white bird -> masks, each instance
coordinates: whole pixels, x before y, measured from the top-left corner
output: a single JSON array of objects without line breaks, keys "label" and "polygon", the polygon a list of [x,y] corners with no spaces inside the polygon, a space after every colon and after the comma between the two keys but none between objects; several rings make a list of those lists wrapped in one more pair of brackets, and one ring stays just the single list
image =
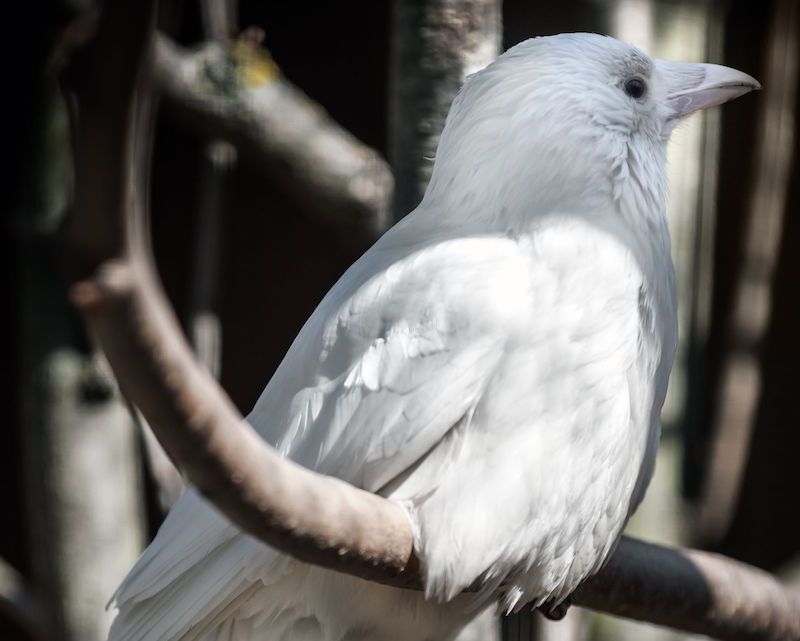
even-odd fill
[{"label": "white bird", "polygon": [[[452,104],[437,152],[431,181],[420,206],[392,228],[341,277],[306,323],[247,419],[266,441],[295,462],[400,502],[408,512],[423,568],[425,593],[394,589],[296,562],[241,532],[191,489],[182,497],[114,597],[118,613],[109,638],[113,641],[415,641],[450,639],[486,605],[499,599],[505,608],[561,602],[605,561],[646,489],[653,470],[663,404],[676,341],[676,295],[666,216],[665,146],[675,124],[692,112],[730,100],[760,85],[748,75],[722,66],[656,61],[630,45],[594,34],[568,34],[526,40],[468,79]],[[485,586],[480,595],[459,593],[477,581]]]}]

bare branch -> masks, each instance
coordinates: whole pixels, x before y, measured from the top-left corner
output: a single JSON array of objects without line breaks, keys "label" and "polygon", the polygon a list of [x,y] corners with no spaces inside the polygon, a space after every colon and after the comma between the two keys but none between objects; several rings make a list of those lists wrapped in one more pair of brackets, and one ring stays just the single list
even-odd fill
[{"label": "bare branch", "polygon": [[749,640],[800,641],[800,593],[780,584],[774,577],[762,571],[719,555],[691,550],[672,549],[624,537],[614,555],[600,572],[586,581],[575,594],[575,604],[612,614],[733,641]]},{"label": "bare branch", "polygon": [[281,75],[277,67],[264,51],[241,39],[230,48],[212,41],[189,53],[162,36],[156,38],[156,78],[166,105],[179,114],[181,121],[190,123],[207,136],[230,141],[245,155],[261,164],[271,179],[278,180],[307,211],[358,240],[374,240],[388,225],[393,181],[391,171],[384,159],[340,127],[317,105]]},{"label": "bare branch", "polygon": [[[222,140],[208,140],[203,151],[200,179],[197,183],[197,212],[192,240],[192,276],[186,320],[189,339],[199,361],[216,379],[219,375],[222,357],[222,328],[217,311],[217,298],[220,249],[220,221],[223,215],[227,183],[236,166],[237,153],[233,146]],[[183,480],[144,418],[136,408],[131,408],[141,430],[149,474],[156,487],[159,506],[165,514],[180,496],[184,488]],[[236,31],[237,4],[234,0],[199,0],[205,38],[226,43]]]},{"label": "bare branch", "polygon": [[[148,119],[118,117],[137,112],[133,82],[140,74],[153,22],[141,19],[155,3],[104,3],[104,11],[116,13],[105,25],[150,25],[150,30],[127,27],[130,53],[116,61],[115,77],[129,80],[103,91],[103,111],[92,105],[80,111],[95,118],[78,130],[77,178],[75,223],[74,252],[89,246],[95,251],[81,254],[91,274],[73,286],[72,296],[107,355],[126,393],[144,413],[165,447],[204,494],[238,526],[276,548],[304,561],[397,586],[420,587],[420,571],[413,551],[411,530],[403,511],[393,503],[332,478],[320,476],[281,458],[245,423],[210,375],[199,367],[182,336],[148,262],[148,252],[136,248],[131,230],[144,227],[136,219],[142,213],[134,197],[134,159],[129,150],[145,150],[146,146],[133,144]],[[730,639],[775,640],[800,639],[800,598],[764,573],[709,554],[671,550],[625,539],[607,567],[578,591],[578,604]],[[124,162],[109,163],[91,155],[87,145],[104,136],[103,152]],[[107,61],[109,52],[100,45],[119,47],[107,33],[93,54]],[[85,92],[77,97],[90,104],[96,94]],[[89,186],[101,192],[86,198]]]},{"label": "bare branch", "polygon": [[92,278],[73,286],[73,298],[114,366],[124,392],[137,404],[169,453],[195,485],[236,524],[275,547],[305,561],[396,584],[411,585],[419,581],[416,573],[403,573],[414,567],[410,527],[404,513],[397,505],[331,478],[320,476],[281,458],[247,425],[207,371],[200,368],[179,332],[178,325],[153,279],[151,269],[140,260],[106,262]]}]

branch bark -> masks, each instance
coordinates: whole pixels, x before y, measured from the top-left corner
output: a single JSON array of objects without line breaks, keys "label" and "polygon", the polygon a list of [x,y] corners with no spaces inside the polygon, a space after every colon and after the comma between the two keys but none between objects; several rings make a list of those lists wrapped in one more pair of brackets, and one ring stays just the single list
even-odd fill
[{"label": "branch bark", "polygon": [[[285,553],[307,562],[400,587],[420,587],[419,565],[413,551],[411,530],[403,511],[393,503],[332,478],[321,476],[281,458],[247,425],[209,374],[198,366],[180,332],[157,281],[141,236],[131,232],[144,228],[137,220],[144,210],[137,198],[134,150],[147,150],[139,138],[148,119],[134,117],[144,93],[132,90],[141,75],[153,31],[154,1],[135,3],[105,3],[101,31],[93,55],[106,62],[125,38],[126,55],[114,60],[113,75],[125,81],[106,85],[102,92],[78,91],[81,113],[92,118],[77,130],[76,206],[72,232],[73,252],[83,259],[83,276],[72,286],[72,298],[105,351],[126,394],[140,407],[166,448],[202,492],[239,527]],[[578,591],[577,602],[586,606],[730,639],[776,640],[800,639],[800,597],[761,572],[712,555],[668,549],[624,539],[608,566]],[[91,146],[103,135],[103,151],[120,162],[110,162]]]},{"label": "branch bark", "polygon": [[209,42],[192,51],[184,50],[160,34],[156,39],[156,80],[167,107],[181,119],[212,139],[223,139],[233,144],[247,157],[261,165],[270,179],[276,180],[312,215],[336,228],[347,238],[360,243],[373,241],[387,228],[393,185],[392,173],[385,160],[375,151],[364,145],[332,120],[320,107],[282,76],[277,66],[264,51],[242,39],[230,47],[218,42]]},{"label": "branch bark", "polygon": [[617,550],[603,569],[585,582],[574,594],[576,604],[606,613],[732,641],[757,640],[800,641],[800,593],[781,584],[770,574],[720,555],[685,549],[673,549],[629,538],[624,536]]}]

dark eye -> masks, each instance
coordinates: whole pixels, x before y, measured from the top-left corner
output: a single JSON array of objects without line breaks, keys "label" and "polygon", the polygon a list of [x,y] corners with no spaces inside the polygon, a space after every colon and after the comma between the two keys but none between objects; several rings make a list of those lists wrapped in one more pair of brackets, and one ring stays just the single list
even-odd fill
[{"label": "dark eye", "polygon": [[647,87],[645,81],[638,77],[634,77],[625,82],[624,87],[625,92],[634,99],[640,99],[646,92]]}]

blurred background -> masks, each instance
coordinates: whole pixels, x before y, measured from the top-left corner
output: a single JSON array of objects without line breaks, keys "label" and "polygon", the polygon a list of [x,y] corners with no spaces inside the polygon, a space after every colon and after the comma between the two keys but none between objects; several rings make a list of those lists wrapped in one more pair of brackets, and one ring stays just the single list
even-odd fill
[{"label": "blurred background", "polygon": [[[247,413],[307,316],[342,272],[389,225],[416,205],[424,187],[447,106],[465,75],[487,64],[499,51],[533,35],[586,30],[615,35],[657,57],[723,63],[756,76],[765,90],[694,118],[677,130],[670,145],[670,218],[679,283],[681,340],[664,417],[665,428],[656,477],[628,531],[651,540],[718,551],[797,581],[800,572],[800,407],[798,401],[800,242],[800,160],[795,132],[800,9],[794,1],[547,0],[361,0],[344,3],[183,0],[164,4],[156,50],[156,81],[161,97],[151,185],[153,250],[167,291],[200,358],[215,373],[241,411]],[[0,288],[8,322],[0,356],[8,377],[0,392],[5,414],[0,435],[0,640],[100,641],[110,621],[104,605],[181,490],[182,482],[144,424],[119,395],[102,356],[94,352],[65,296],[61,246],[71,175],[68,121],[58,89],[58,65],[91,22],[92,0],[13,2],[15,16],[5,24],[2,213]],[[557,625],[525,615],[502,624],[506,640],[650,640],[683,638],[678,633],[574,610]],[[499,620],[491,618],[464,638],[492,641],[501,635]]]}]

